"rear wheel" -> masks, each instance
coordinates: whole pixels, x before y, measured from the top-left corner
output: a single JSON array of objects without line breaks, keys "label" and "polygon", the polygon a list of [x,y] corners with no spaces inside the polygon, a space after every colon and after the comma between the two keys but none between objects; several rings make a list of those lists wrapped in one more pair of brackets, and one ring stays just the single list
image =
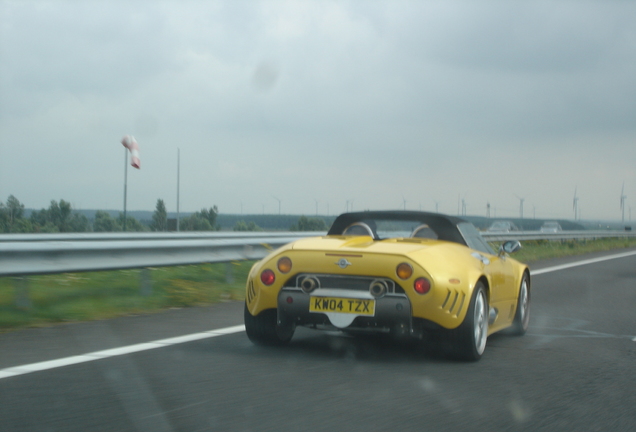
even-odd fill
[{"label": "rear wheel", "polygon": [[526,333],[529,324],[530,310],[530,282],[528,274],[524,272],[519,290],[518,301],[514,320],[511,329],[511,334],[521,336]]},{"label": "rear wheel", "polygon": [[292,325],[282,326],[277,324],[277,309],[269,309],[262,311],[258,316],[252,316],[245,304],[244,313],[244,319],[247,337],[254,343],[261,345],[282,345],[286,344],[292,339],[295,329]]},{"label": "rear wheel", "polygon": [[451,340],[453,344],[453,351],[458,359],[469,361],[476,361],[480,359],[485,350],[488,330],[488,302],[485,288],[482,282],[478,282],[474,289],[465,319],[459,327],[451,331]]}]

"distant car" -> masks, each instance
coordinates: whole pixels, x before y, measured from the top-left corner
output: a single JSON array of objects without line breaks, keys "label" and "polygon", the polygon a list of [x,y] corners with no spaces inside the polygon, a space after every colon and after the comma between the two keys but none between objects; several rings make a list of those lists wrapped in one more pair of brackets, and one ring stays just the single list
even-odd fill
[{"label": "distant car", "polygon": [[556,233],[562,231],[562,229],[559,223],[555,221],[547,221],[541,226],[540,231],[543,233]]},{"label": "distant car", "polygon": [[518,229],[512,222],[508,221],[496,221],[491,224],[491,225],[487,230],[488,232],[503,233],[508,233],[514,231],[518,231]]},{"label": "distant car", "polygon": [[448,341],[455,357],[471,361],[478,360],[484,352],[488,335],[510,327],[513,333],[523,335],[528,327],[531,283],[528,267],[507,256],[521,247],[518,241],[507,241],[496,254],[472,224],[459,218],[433,213],[402,211],[369,211],[342,214],[334,222],[326,236],[301,239],[280,248],[253,266],[247,280],[244,319],[247,336],[256,344],[277,345],[288,343],[292,338],[297,325],[315,329],[340,330],[352,334],[359,332],[389,333],[401,338],[425,339],[426,334],[435,334]]}]

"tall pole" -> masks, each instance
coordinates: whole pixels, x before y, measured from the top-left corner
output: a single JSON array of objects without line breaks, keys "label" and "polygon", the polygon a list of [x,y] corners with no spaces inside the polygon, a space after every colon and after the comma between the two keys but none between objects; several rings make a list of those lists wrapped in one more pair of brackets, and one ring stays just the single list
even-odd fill
[{"label": "tall pole", "polygon": [[178,147],[177,179],[177,214],[176,229],[178,233],[180,230],[180,212],[179,208],[180,192],[180,150]]},{"label": "tall pole", "polygon": [[124,157],[125,163],[125,171],[124,192],[124,210],[123,231],[126,232],[127,209],[127,181],[128,159],[128,150],[129,149],[125,148],[125,159]]}]

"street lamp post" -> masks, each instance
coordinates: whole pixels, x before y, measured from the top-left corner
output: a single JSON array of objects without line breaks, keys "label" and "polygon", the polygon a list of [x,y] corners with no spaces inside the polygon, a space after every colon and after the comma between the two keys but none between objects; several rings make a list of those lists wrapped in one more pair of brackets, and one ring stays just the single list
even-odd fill
[{"label": "street lamp post", "polygon": [[180,230],[180,207],[179,209],[180,201],[180,148],[178,148],[177,174],[177,212],[176,229],[178,233]]},{"label": "street lamp post", "polygon": [[124,190],[124,201],[123,205],[124,209],[123,215],[123,231],[126,232],[127,209],[127,183],[128,161],[128,150],[125,146],[125,159],[124,157],[125,165],[125,169]]}]

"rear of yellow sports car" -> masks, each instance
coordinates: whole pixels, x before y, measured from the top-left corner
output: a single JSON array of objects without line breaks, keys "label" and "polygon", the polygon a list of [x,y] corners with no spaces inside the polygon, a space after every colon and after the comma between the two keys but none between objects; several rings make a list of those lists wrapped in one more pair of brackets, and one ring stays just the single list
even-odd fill
[{"label": "rear of yellow sports car", "polygon": [[425,329],[457,328],[464,320],[472,290],[480,275],[478,267],[479,261],[470,255],[471,250],[462,245],[443,241],[405,238],[376,241],[367,236],[329,236],[300,240],[276,251],[253,267],[248,278],[246,297],[246,307],[250,315],[256,316],[269,309],[277,310],[277,321],[280,326],[333,326],[340,328],[391,331],[418,337]]},{"label": "rear of yellow sports car", "polygon": [[518,241],[506,241],[497,255],[474,226],[463,219],[435,213],[399,211],[367,211],[343,214],[337,217],[326,236],[299,240],[274,252],[253,267],[248,280],[244,315],[247,336],[256,343],[275,344],[288,342],[299,325],[317,328],[337,328],[349,331],[390,332],[397,335],[421,338],[430,331],[445,337],[460,358],[474,361],[482,357],[489,334],[511,326],[514,334],[523,335],[528,327],[530,296],[530,277],[526,267],[507,256],[521,247]]}]

